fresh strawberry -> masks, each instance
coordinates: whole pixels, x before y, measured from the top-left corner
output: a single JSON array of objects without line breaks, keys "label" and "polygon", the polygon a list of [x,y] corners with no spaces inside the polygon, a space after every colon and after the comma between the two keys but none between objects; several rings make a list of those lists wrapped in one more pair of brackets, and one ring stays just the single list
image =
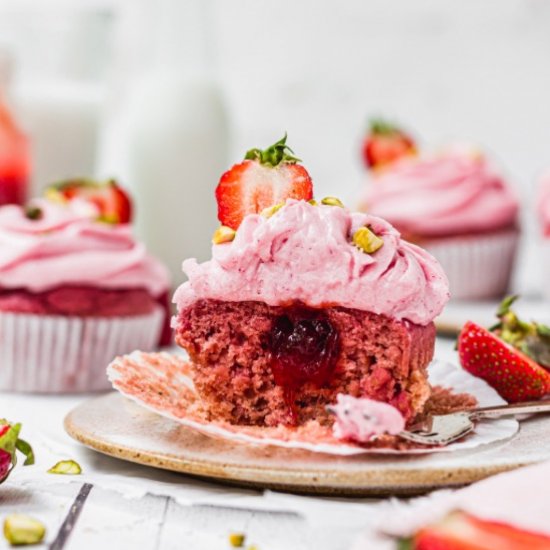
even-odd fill
[{"label": "fresh strawberry", "polygon": [[406,133],[396,126],[380,119],[375,119],[371,121],[369,132],[363,141],[362,152],[364,162],[367,168],[376,169],[386,166],[402,158],[416,154],[416,147],[413,139]]},{"label": "fresh strawberry", "polygon": [[509,402],[516,402],[539,399],[550,392],[550,373],[526,355],[486,329],[472,322],[466,322],[458,338],[458,350],[461,366],[470,373],[485,380],[505,399]]},{"label": "fresh strawberry", "polygon": [[109,180],[105,182],[100,182],[84,179],[75,179],[52,185],[46,189],[46,197],[57,202],[66,202],[76,198],[87,200],[96,205],[100,213],[99,220],[109,223],[130,223],[132,215],[132,206],[131,201],[127,193],[113,180]]},{"label": "fresh strawberry", "polygon": [[34,455],[31,446],[25,441],[19,438],[21,428],[21,424],[12,424],[4,419],[0,419],[0,483],[6,479],[16,463],[16,452],[18,451],[25,455],[26,459],[23,465],[29,465],[34,463]]},{"label": "fresh strawberry", "polygon": [[286,145],[286,134],[281,140],[265,150],[255,149],[250,150],[246,153],[244,161],[235,165],[229,170],[223,174],[216,189],[216,197],[218,205],[218,218],[223,225],[236,230],[246,215],[254,213],[259,213],[266,208],[284,201],[289,198],[308,200],[312,199],[313,188],[311,179],[305,168],[299,164],[300,160],[293,155],[293,151]]},{"label": "fresh strawberry", "polygon": [[413,550],[550,550],[550,537],[543,535],[517,529],[507,524],[479,519],[464,513],[457,512],[450,515],[435,525],[426,527],[421,530],[408,543],[402,543],[401,547]]}]

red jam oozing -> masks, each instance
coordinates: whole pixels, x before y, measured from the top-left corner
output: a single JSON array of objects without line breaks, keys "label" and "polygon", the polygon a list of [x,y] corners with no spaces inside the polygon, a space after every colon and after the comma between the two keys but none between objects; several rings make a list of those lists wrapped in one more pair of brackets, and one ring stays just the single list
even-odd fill
[{"label": "red jam oozing", "polygon": [[290,309],[275,320],[271,332],[271,344],[272,358],[271,367],[276,383],[283,387],[286,401],[288,405],[292,422],[296,423],[295,401],[294,397],[296,390],[306,383],[312,383],[319,387],[323,386],[329,382],[333,374],[338,354],[339,342],[337,330],[320,312],[303,308]]}]

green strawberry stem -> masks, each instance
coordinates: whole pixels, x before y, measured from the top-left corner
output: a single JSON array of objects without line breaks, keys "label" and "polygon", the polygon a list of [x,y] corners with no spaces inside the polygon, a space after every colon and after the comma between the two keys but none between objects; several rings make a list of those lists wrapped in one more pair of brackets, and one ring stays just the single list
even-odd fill
[{"label": "green strawberry stem", "polygon": [[294,164],[302,160],[296,157],[295,157],[292,149],[286,145],[287,135],[285,132],[284,137],[266,149],[262,150],[257,148],[251,149],[245,154],[245,160],[256,160],[260,162],[260,164],[275,167],[282,163]]},{"label": "green strawberry stem", "polygon": [[401,133],[401,129],[395,124],[383,119],[379,118],[374,118],[370,120],[370,133],[377,135],[389,135]]},{"label": "green strawberry stem", "polygon": [[544,368],[550,369],[550,327],[539,323],[522,321],[511,308],[518,296],[512,295],[504,298],[499,307],[496,314],[500,321],[489,329],[489,330],[497,335],[502,340],[524,353]]}]

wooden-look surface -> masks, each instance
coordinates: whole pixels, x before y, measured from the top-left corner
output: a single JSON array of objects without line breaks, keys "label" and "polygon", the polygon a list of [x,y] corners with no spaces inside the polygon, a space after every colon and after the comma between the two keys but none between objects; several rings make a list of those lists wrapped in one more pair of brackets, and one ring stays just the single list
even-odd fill
[{"label": "wooden-look surface", "polygon": [[436,488],[461,486],[494,474],[528,464],[550,459],[550,422],[547,416],[534,417],[523,422],[518,435],[503,442],[479,447],[470,451],[410,456],[382,455],[362,455],[351,457],[338,457],[305,451],[264,446],[257,447],[208,437],[144,409],[116,392],[84,402],[67,416],[64,426],[74,438],[92,448],[109,455],[150,466],[253,487],[309,493],[373,496],[418,494]]},{"label": "wooden-look surface", "polygon": [[[306,550],[311,548],[331,550],[347,550],[360,528],[338,532],[333,529],[313,529],[301,516],[289,513],[257,511],[211,506],[181,506],[169,497],[154,496],[148,495],[140,499],[126,499],[118,493],[91,486],[74,522],[67,531],[62,528],[67,518],[71,516],[83,486],[77,483],[46,487],[39,491],[17,489],[5,486],[0,489],[0,519],[11,513],[17,512],[31,515],[40,519],[48,527],[44,544],[31,547],[37,550],[158,550],[225,550],[229,549],[228,536],[230,532],[246,532],[248,542],[256,544],[260,550]],[[11,547],[0,535],[0,550],[6,550]]]}]

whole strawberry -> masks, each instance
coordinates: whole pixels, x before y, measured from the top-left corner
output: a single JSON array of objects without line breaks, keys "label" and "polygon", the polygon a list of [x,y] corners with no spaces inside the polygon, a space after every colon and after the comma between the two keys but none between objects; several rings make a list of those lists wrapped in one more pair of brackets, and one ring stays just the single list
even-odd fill
[{"label": "whole strawberry", "polygon": [[34,463],[34,455],[31,446],[25,441],[19,438],[19,434],[21,429],[21,424],[11,424],[5,420],[0,418],[0,483],[6,479],[15,465],[17,460],[16,451],[23,453],[26,458],[24,464],[29,465]]},{"label": "whole strawberry", "polygon": [[372,169],[377,169],[385,167],[404,157],[411,156],[416,154],[416,147],[413,139],[406,133],[398,127],[386,121],[379,119],[373,119],[370,124],[369,131],[363,142],[362,149],[363,160],[367,168]]},{"label": "whole strawberry", "polygon": [[235,165],[229,170],[223,174],[216,189],[216,197],[218,205],[218,217],[223,226],[236,230],[245,216],[249,214],[260,213],[265,209],[276,204],[284,202],[288,198],[307,200],[312,199],[313,193],[312,181],[306,169],[299,164],[300,160],[294,156],[293,152],[286,144],[286,134],[281,140],[264,150],[252,149],[247,152],[244,161]]},{"label": "whole strawberry", "polygon": [[497,313],[499,322],[490,329],[486,329],[472,322],[467,322],[460,333],[457,346],[460,362],[464,369],[488,382],[507,402],[518,402],[539,399],[550,392],[550,330],[547,326],[534,322],[530,323],[520,320],[510,307],[517,298],[513,295],[503,301]]}]

